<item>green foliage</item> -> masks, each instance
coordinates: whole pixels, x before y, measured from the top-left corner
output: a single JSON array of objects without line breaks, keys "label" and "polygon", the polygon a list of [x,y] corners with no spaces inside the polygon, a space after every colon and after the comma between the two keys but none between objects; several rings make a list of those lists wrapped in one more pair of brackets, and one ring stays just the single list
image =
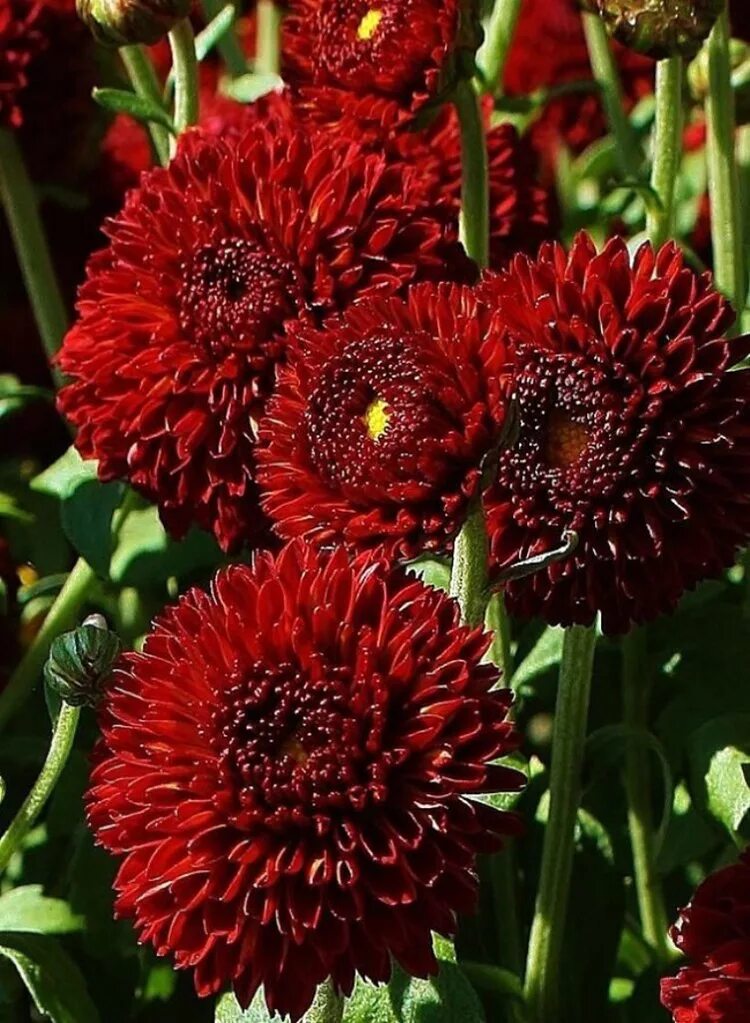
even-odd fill
[{"label": "green foliage", "polygon": [[93,88],[92,97],[97,104],[111,113],[116,114],[124,113],[145,124],[152,122],[164,127],[174,135],[175,127],[171,118],[164,108],[148,98],[126,90],[111,88]]},{"label": "green foliage", "polygon": [[56,1023],[98,1023],[100,1016],[86,989],[83,977],[71,958],[54,939],[40,934],[3,931],[0,935],[0,955],[13,964],[29,993],[38,1012]]}]

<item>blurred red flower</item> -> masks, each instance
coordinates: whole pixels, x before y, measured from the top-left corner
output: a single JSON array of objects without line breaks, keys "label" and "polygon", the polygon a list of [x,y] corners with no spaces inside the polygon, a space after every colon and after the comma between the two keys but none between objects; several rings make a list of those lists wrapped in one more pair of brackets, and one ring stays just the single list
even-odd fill
[{"label": "blurred red flower", "polygon": [[260,554],[252,567],[234,566],[218,574],[209,593],[193,590],[157,619],[141,653],[126,654],[115,672],[101,718],[102,734],[88,796],[88,818],[99,842],[122,859],[115,883],[118,914],[133,917],[141,938],[194,972],[196,991],[205,997],[229,985],[246,1007],[262,983],[269,1008],[298,1020],[327,976],[341,992],[350,993],[357,973],[376,982],[389,979],[392,957],[415,977],[436,971],[431,932],[454,933],[457,914],[473,910],[477,891],[475,855],[496,850],[518,827],[517,818],[471,796],[518,789],[522,775],[493,761],[513,750],[518,742],[507,717],[509,690],[495,687],[497,670],[483,661],[490,636],[459,625],[454,601],[378,560],[350,561],[343,549],[324,555],[296,542],[274,557]]}]

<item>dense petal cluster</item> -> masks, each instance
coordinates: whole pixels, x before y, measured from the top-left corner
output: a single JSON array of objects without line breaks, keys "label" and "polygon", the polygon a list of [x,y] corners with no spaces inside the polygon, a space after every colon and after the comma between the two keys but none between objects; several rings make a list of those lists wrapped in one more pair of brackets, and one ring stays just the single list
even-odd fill
[{"label": "dense petal cluster", "polygon": [[0,127],[18,127],[22,122],[21,95],[28,82],[28,67],[33,58],[44,49],[45,38],[38,25],[42,9],[40,4],[27,2],[27,0],[0,0]]},{"label": "dense petal cluster", "polygon": [[423,284],[410,289],[407,299],[374,299],[358,303],[320,330],[302,329],[295,340],[289,366],[283,372],[261,428],[259,476],[264,493],[264,505],[283,537],[303,536],[321,543],[342,541],[356,548],[385,544],[394,556],[413,557],[423,550],[446,550],[463,522],[469,501],[479,488],[482,459],[496,442],[504,422],[504,405],[498,385],[504,350],[492,335],[490,317],[467,286]]},{"label": "dense petal cluster", "polygon": [[738,863],[722,869],[710,877],[698,888],[692,901],[683,911],[672,932],[674,942],[692,963],[680,970],[676,976],[662,979],[661,993],[663,1005],[672,1012],[675,1023],[745,1023],[750,1012],[750,852],[746,850]]},{"label": "dense petal cluster", "polygon": [[389,977],[392,957],[417,977],[435,971],[431,932],[453,933],[457,914],[473,909],[476,896],[475,855],[497,849],[505,836],[517,830],[516,818],[470,796],[518,788],[519,774],[492,761],[513,749],[517,740],[506,718],[510,696],[494,686],[498,672],[482,661],[490,637],[460,625],[451,599],[377,560],[350,561],[342,549],[328,555],[296,542],[274,557],[261,554],[252,567],[234,566],[218,574],[210,593],[193,590],[157,620],[140,654],[126,654],[112,681],[88,801],[89,820],[100,843],[123,859],[115,880],[118,913],[134,917],[141,938],[194,973],[197,992],[207,996],[230,984],[245,1007],[262,983],[269,1007],[298,1020],[326,976],[348,994],[357,973],[381,982]]},{"label": "dense petal cluster", "polygon": [[748,352],[748,341],[725,339],[734,315],[725,300],[712,288],[710,275],[696,276],[672,243],[656,252],[644,244],[632,260],[623,240],[612,240],[599,255],[587,236],[580,235],[568,256],[559,245],[544,244],[536,261],[519,255],[505,272],[488,275],[482,286],[483,298],[500,311],[515,366],[507,384],[519,425],[515,444],[501,453],[497,477],[487,499],[492,558],[497,569],[557,547],[565,530],[576,530],[580,541],[574,555],[525,580],[507,585],[509,608],[521,615],[540,615],[552,623],[590,623],[600,610],[606,632],[619,632],[673,608],[683,592],[702,579],[721,573],[750,535],[750,371],[729,372]]},{"label": "dense petal cluster", "polygon": [[[529,95],[541,89],[555,88],[570,83],[592,81],[592,72],[579,9],[575,0],[560,0],[552,5],[546,0],[524,0],[505,70],[505,90],[510,95]],[[607,132],[606,120],[599,96],[592,88],[550,99],[531,128],[531,138],[552,168],[560,142],[564,142],[576,153]],[[654,62],[614,43],[627,110],[653,89]]]},{"label": "dense petal cluster", "polygon": [[283,50],[286,78],[321,118],[332,113],[352,94],[363,97],[367,106],[390,117],[416,110],[441,90],[456,49],[461,25],[461,0],[343,0],[292,0],[283,28]]},{"label": "dense petal cluster", "polygon": [[411,281],[466,272],[448,202],[428,202],[417,177],[341,138],[310,136],[272,119],[229,141],[190,133],[169,168],[152,170],[106,229],[111,244],[92,258],[79,297],[79,319],[65,340],[59,364],[73,380],[60,394],[60,407],[78,430],[76,444],[84,457],[97,458],[102,479],[125,478],[158,504],[164,521],[173,534],[182,535],[192,520],[213,531],[225,549],[265,536],[265,522],[258,509],[254,471],[257,424],[273,384],[276,365],[284,357],[287,327],[291,321],[314,320],[349,303],[357,295],[395,292]]}]

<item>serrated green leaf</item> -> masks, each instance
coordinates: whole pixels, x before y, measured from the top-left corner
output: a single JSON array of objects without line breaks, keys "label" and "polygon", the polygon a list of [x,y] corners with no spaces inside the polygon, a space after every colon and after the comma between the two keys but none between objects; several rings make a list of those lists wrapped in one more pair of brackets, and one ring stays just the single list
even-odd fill
[{"label": "serrated green leaf", "polygon": [[538,676],[560,663],[564,637],[564,629],[557,627],[548,627],[544,631],[535,645],[530,652],[518,666],[513,676],[513,688],[520,692],[532,681]]},{"label": "serrated green leaf", "polygon": [[693,789],[699,804],[734,836],[750,823],[750,793],[745,774],[746,766],[750,761],[750,715],[727,715],[708,722],[691,736],[690,747]]},{"label": "serrated green leaf", "polygon": [[124,113],[143,123],[153,122],[167,129],[170,133],[175,134],[175,127],[171,118],[165,109],[157,103],[149,99],[129,91],[106,87],[102,88],[95,87],[92,91],[92,97],[97,104],[112,113]]},{"label": "serrated green leaf", "polygon": [[450,588],[451,568],[448,560],[429,556],[425,556],[417,559],[409,565],[409,571],[418,576],[426,585],[448,592]]},{"label": "serrated green leaf", "polygon": [[284,83],[278,75],[267,73],[249,73],[235,78],[225,80],[221,84],[221,90],[224,95],[241,103],[248,104],[256,101],[271,92],[281,89]]},{"label": "serrated green leaf", "polygon": [[0,931],[27,932],[41,934],[64,934],[81,930],[85,919],[73,912],[66,901],[45,896],[41,885],[28,885],[13,889],[0,896]]},{"label": "serrated green leaf", "polygon": [[56,1023],[99,1023],[99,1014],[87,991],[84,980],[77,966],[56,940],[45,935],[0,932],[0,955],[12,962],[30,994],[39,1013]]},{"label": "serrated green leaf", "polygon": [[247,1010],[242,1010],[233,993],[228,992],[221,996],[217,1002],[215,1013],[215,1023],[281,1023],[281,1017],[275,1014],[271,1015],[266,1007],[263,995],[260,990]]}]

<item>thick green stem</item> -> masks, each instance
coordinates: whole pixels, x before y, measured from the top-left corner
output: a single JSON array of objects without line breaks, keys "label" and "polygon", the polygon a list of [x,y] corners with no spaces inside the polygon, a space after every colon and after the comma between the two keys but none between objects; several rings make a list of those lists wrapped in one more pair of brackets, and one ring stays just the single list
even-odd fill
[{"label": "thick green stem", "polygon": [[[61,633],[70,629],[75,625],[81,610],[96,580],[96,574],[83,558],[79,558],[69,575],[37,634],[4,688],[0,693],[0,732],[5,727],[12,716],[26,700],[39,679],[53,640]],[[131,491],[113,517],[112,530],[113,537],[117,537],[136,499]]]},{"label": "thick green stem", "polygon": [[654,950],[662,964],[669,962],[668,919],[656,865],[657,855],[653,818],[651,780],[648,746],[644,740],[648,732],[648,714],[651,683],[647,662],[645,629],[636,629],[623,640],[623,717],[628,733],[626,756],[626,784],[628,803],[628,822],[634,866],[635,881],[641,924],[644,938]]},{"label": "thick green stem", "polygon": [[483,511],[480,502],[476,502],[470,511],[466,521],[455,542],[450,589],[450,594],[460,605],[462,620],[469,625],[474,626],[483,624],[488,601],[487,578],[487,538]]},{"label": "thick green stem", "polygon": [[35,784],[0,841],[0,874],[5,870],[12,856],[32,827],[56,785],[66,763],[72,747],[81,710],[63,703],[54,729],[50,746],[45,762]]},{"label": "thick green stem", "polygon": [[467,80],[460,80],[456,87],[454,99],[460,122],[462,157],[462,206],[461,219],[463,243],[467,253],[481,268],[487,267],[489,260],[489,204],[488,161],[485,130],[479,97],[472,83]]},{"label": "thick green stem", "polygon": [[731,84],[729,44],[730,36],[728,14],[726,9],[716,22],[708,41],[709,91],[706,103],[709,193],[711,204],[711,224],[715,281],[717,286],[733,304],[739,315],[744,308],[746,295],[743,243],[740,220],[739,179],[735,155],[735,124],[734,97]]},{"label": "thick green stem", "polygon": [[560,965],[573,861],[575,828],[580,796],[582,762],[586,733],[595,643],[595,629],[576,626],[567,630],[565,636],[554,725],[549,797],[549,813],[544,839],[540,882],[528,951],[525,993],[533,1023],[559,1023]]},{"label": "thick green stem", "polygon": [[661,209],[650,209],[647,216],[647,232],[655,248],[659,247],[671,237],[674,229],[674,211],[675,183],[681,157],[683,62],[681,57],[675,56],[658,62],[656,73],[656,116],[653,146],[653,164],[651,181],[652,187],[660,201]]},{"label": "thick green stem", "polygon": [[[136,45],[121,48],[119,52],[131,83],[136,94],[160,106],[163,104],[161,87],[153,65],[144,47]],[[161,125],[150,121],[148,126],[156,156],[163,166],[169,161],[169,132]]]},{"label": "thick green stem", "polygon": [[281,14],[279,9],[273,0],[258,0],[256,17],[257,21],[257,45],[255,67],[256,73],[269,74],[279,74],[280,68],[281,47],[280,40]]},{"label": "thick green stem", "polygon": [[344,1009],[344,999],[336,993],[331,982],[327,981],[319,987],[314,1001],[304,1018],[304,1023],[342,1023]]},{"label": "thick green stem", "polygon": [[480,57],[484,88],[487,93],[494,95],[502,94],[504,70],[512,42],[521,8],[521,0],[496,0],[487,29],[485,42],[480,52]]},{"label": "thick green stem", "polygon": [[750,125],[743,125],[738,129],[736,147],[740,194],[745,278],[746,278],[746,290],[745,307],[742,318],[741,327],[743,333],[750,330],[750,183]]},{"label": "thick green stem", "polygon": [[640,169],[641,155],[638,140],[625,111],[624,98],[616,64],[604,23],[601,18],[593,14],[583,13],[583,21],[593,75],[601,90],[602,97],[611,130],[615,138],[621,172],[625,178],[637,178]]},{"label": "thick green stem", "polygon": [[[248,69],[247,62],[234,26],[217,41],[216,46],[231,77],[238,77],[246,73]],[[211,22],[222,10],[226,5],[220,0],[202,0],[202,5],[207,23]]]},{"label": "thick green stem", "polygon": [[[59,348],[67,327],[67,314],[51,259],[39,212],[37,198],[14,134],[10,131],[0,129],[0,195],[13,239],[15,249],[39,333],[48,359],[52,360]],[[54,364],[51,371],[57,383],[62,379]]]},{"label": "thick green stem", "polygon": [[172,54],[175,85],[175,102],[174,121],[178,135],[197,122],[199,116],[198,64],[196,55],[194,34],[190,21],[186,18],[175,26],[170,33],[169,37]]}]

